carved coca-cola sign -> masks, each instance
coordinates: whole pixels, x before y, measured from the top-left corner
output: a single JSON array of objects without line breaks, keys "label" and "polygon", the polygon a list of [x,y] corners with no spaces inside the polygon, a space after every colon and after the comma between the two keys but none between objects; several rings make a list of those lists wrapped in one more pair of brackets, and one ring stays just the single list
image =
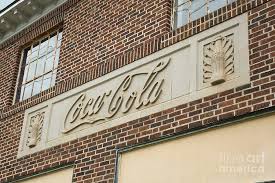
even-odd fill
[{"label": "carved coca-cola sign", "polygon": [[[127,75],[115,89],[111,89],[104,91],[99,95],[95,97],[90,97],[85,93],[80,94],[69,110],[66,116],[64,123],[63,133],[69,132],[82,125],[87,124],[93,124],[101,121],[105,121],[109,119],[114,117],[118,113],[126,113],[133,108],[138,109],[144,106],[149,105],[157,101],[163,91],[162,90],[162,86],[165,80],[164,78],[158,77],[160,72],[161,72],[169,65],[170,59],[164,62],[160,62],[156,65],[148,72],[140,72]],[[139,82],[138,83],[139,88],[131,87],[135,82]],[[145,79],[140,79],[138,78],[145,75]]]},{"label": "carved coca-cola sign", "polygon": [[[93,134],[115,127],[119,130],[122,128],[120,125],[146,117],[151,122],[158,119],[151,118],[153,114],[165,113],[165,111],[204,97],[242,86],[250,83],[248,55],[248,41],[239,38],[248,37],[247,28],[247,16],[243,16],[229,22],[227,26],[221,25],[215,26],[214,30],[205,31],[159,51],[88,82],[27,109],[25,113],[20,142],[18,157],[29,154]],[[146,126],[145,121],[137,124]]]}]

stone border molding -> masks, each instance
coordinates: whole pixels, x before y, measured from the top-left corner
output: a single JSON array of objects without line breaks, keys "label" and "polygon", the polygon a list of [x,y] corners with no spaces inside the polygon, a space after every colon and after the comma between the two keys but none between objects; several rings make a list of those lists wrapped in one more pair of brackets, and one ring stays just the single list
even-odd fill
[{"label": "stone border molding", "polygon": [[[25,115],[18,153],[18,158],[36,152],[79,138],[152,114],[208,96],[234,88],[242,86],[250,83],[249,72],[247,14],[244,14],[235,18],[159,51],[105,75],[30,108],[25,111]],[[40,143],[31,149],[25,145],[27,129],[26,126],[31,117],[39,111],[45,111],[44,124],[42,130]],[[204,49],[211,43],[216,50],[216,56],[212,54],[211,64],[218,64],[223,61],[221,69],[225,74],[223,83],[221,79],[204,79],[205,57]],[[229,70],[226,66],[233,66]],[[222,50],[220,45],[224,45]]]}]

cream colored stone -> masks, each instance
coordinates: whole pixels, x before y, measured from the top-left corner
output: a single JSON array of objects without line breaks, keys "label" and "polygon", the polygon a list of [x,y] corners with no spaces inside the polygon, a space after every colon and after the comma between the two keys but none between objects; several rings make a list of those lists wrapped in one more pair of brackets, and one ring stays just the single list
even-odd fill
[{"label": "cream colored stone", "polygon": [[[242,37],[247,36],[247,13],[235,18],[189,38],[157,52],[131,64],[125,66],[112,72],[44,102],[25,111],[25,116],[18,154],[19,157],[51,147],[81,137],[118,125],[185,103],[229,89],[249,83],[248,50],[248,46],[247,41],[238,41]],[[221,84],[213,86],[205,85],[201,85],[202,77],[202,60],[201,49],[205,44],[219,36],[225,36],[230,34],[234,34],[234,46],[237,51],[240,48],[242,52],[238,51],[234,52],[236,60],[234,74],[225,82]],[[110,106],[113,95],[119,86],[126,81],[125,78],[131,76],[130,85],[123,93],[121,89],[118,93],[123,95],[124,104],[131,92],[140,93],[145,85],[146,78],[148,81],[149,73],[157,68],[161,70],[157,72],[156,76],[146,91],[143,99],[149,98],[151,102],[146,102],[146,100],[142,100],[144,105],[139,106],[135,104],[127,111],[122,108],[112,116],[108,106]],[[45,111],[45,116],[42,135],[39,144],[31,149],[26,146],[28,122],[31,116],[36,112],[40,112]],[[94,102],[98,96],[104,96],[102,107],[98,110],[90,103],[94,98]],[[157,94],[154,84],[159,84],[163,82],[160,90],[162,91],[158,98],[151,97]],[[86,110],[83,110],[86,104],[90,108],[89,112],[95,112],[96,114],[84,116]],[[80,114],[76,107],[82,103]],[[148,95],[152,89],[152,95]]]},{"label": "cream colored stone", "polygon": [[29,178],[25,180],[20,181],[17,183],[70,183],[72,182],[73,168],[68,168],[64,169],[55,171],[45,174],[38,175],[31,178]]},{"label": "cream colored stone", "polygon": [[253,119],[237,124],[197,133],[187,136],[152,145],[145,146],[134,150],[124,152],[120,155],[118,173],[118,183],[165,183],[169,182],[178,183],[186,182],[199,183],[226,183],[263,182],[275,179],[274,173],[275,165],[275,159],[274,155],[275,151],[274,141],[275,137],[275,114],[271,116]]},{"label": "cream colored stone", "polygon": [[202,78],[203,83],[207,83],[210,82],[212,86],[213,85],[217,85],[226,82],[227,78],[235,72],[234,65],[235,67],[234,61],[235,57],[234,56],[234,49],[233,36],[235,35],[228,35],[226,36],[219,36],[213,41],[203,46],[203,80]]},{"label": "cream colored stone", "polygon": [[34,147],[40,142],[42,133],[42,130],[44,122],[44,116],[45,112],[39,112],[30,118],[30,119],[28,131],[28,135],[27,140],[28,138],[27,144],[30,148]]}]

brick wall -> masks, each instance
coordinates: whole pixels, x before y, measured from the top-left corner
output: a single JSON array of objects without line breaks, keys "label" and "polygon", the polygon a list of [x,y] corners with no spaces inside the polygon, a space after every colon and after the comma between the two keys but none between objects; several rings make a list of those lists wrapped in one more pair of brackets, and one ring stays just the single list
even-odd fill
[{"label": "brick wall", "polygon": [[[25,33],[12,39],[1,45],[1,58],[0,62],[5,67],[1,71],[0,106],[0,144],[0,182],[6,182],[61,166],[70,165],[74,166],[73,182],[113,182],[115,170],[116,149],[136,144],[155,140],[167,136],[183,133],[221,123],[227,120],[256,112],[260,110],[275,108],[275,63],[274,59],[275,33],[274,27],[275,13],[275,0],[248,0],[238,1],[209,15],[187,25],[172,32],[169,27],[171,3],[167,0],[145,1],[141,3],[134,1],[86,1],[70,1],[39,23],[30,27]],[[244,12],[248,12],[249,46],[250,72],[251,84],[216,94],[185,104],[109,129],[18,159],[16,158],[24,115],[25,109],[50,98],[103,75],[116,69],[184,39]],[[64,30],[64,37],[61,50],[60,65],[58,73],[58,81],[56,86],[44,92],[25,101],[11,105],[18,68],[20,51],[25,44],[58,24],[63,24]],[[119,20],[124,20],[121,24]]]},{"label": "brick wall", "polygon": [[170,0],[136,0],[128,1],[122,0],[110,1],[81,1],[73,7],[66,11],[64,18],[64,39],[62,40],[63,48],[61,53],[60,66],[58,77],[59,81],[65,80],[82,72],[88,71],[99,64],[105,64],[109,62],[112,57],[131,49],[135,46],[151,38],[162,35],[170,30],[170,7],[171,5]]}]

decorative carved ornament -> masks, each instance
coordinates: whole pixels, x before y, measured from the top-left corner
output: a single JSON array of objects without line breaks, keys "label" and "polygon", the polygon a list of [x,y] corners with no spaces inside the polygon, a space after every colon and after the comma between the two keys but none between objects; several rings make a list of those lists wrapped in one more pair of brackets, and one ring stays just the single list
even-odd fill
[{"label": "decorative carved ornament", "polygon": [[45,112],[38,112],[35,116],[31,117],[30,122],[29,130],[28,131],[27,146],[31,148],[35,147],[37,144],[41,139],[42,130],[44,118]]},{"label": "decorative carved ornament", "polygon": [[[157,101],[160,96],[162,92],[162,87],[164,82],[164,78],[158,77],[159,73],[163,71],[166,68],[170,61],[170,59],[166,61],[160,62],[148,72],[140,72],[132,74],[127,75],[114,90],[111,89],[106,91],[102,91],[101,94],[96,97],[90,97],[85,93],[80,94],[71,107],[68,112],[64,121],[63,126],[63,133],[67,133],[82,125],[87,124],[93,124],[102,121],[106,121],[114,117],[118,113],[125,114],[129,112],[132,108],[139,109],[143,106],[147,106]],[[141,83],[135,86],[136,82],[140,82]],[[136,86],[141,86],[141,88],[136,89]],[[146,78],[144,80],[140,78],[142,76]]]},{"label": "decorative carved ornament", "polygon": [[223,37],[219,36],[212,42],[204,46],[203,53],[203,83],[211,83],[211,85],[217,85],[222,83],[226,81],[227,77],[228,76],[234,73],[234,53],[233,40],[229,37]]}]

